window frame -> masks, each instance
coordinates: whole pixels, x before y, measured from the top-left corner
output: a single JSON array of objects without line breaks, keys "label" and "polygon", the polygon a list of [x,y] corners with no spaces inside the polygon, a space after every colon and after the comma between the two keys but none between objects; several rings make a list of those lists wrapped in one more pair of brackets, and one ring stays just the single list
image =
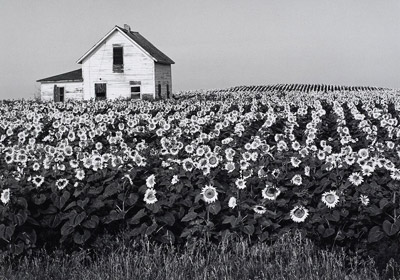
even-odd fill
[{"label": "window frame", "polygon": [[[131,81],[129,82],[130,88],[130,99],[133,100],[141,100],[142,98],[142,93],[141,89],[142,89],[141,81]],[[132,90],[134,88],[139,88],[139,92],[137,92],[133,93]],[[134,95],[138,95],[139,97],[140,98],[135,98],[131,97]]]},{"label": "window frame", "polygon": [[[123,73],[124,71],[124,50],[123,45],[119,44],[113,44],[113,73]],[[116,50],[119,49],[121,50],[121,54],[120,56],[116,56]],[[120,59],[122,61],[116,61],[116,58]],[[122,63],[119,63],[120,62]]]}]

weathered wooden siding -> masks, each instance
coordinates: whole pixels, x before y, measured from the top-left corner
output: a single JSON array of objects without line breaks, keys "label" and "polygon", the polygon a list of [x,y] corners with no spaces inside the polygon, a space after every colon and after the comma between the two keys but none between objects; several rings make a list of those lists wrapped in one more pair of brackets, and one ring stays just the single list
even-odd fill
[{"label": "weathered wooden siding", "polygon": [[[82,66],[84,85],[84,99],[88,99],[95,98],[94,83],[107,83],[107,99],[126,98],[130,97],[130,81],[141,81],[141,93],[147,96],[154,96],[155,89],[154,74],[154,60],[150,57],[118,31],[114,31],[114,33],[105,41],[90,55],[83,61]],[[113,44],[118,44],[123,46],[124,64],[124,73],[113,73]]]},{"label": "weathered wooden siding", "polygon": [[54,99],[54,86],[60,87],[64,87],[64,99],[66,100],[71,99],[75,99],[79,100],[83,99],[83,82],[42,82],[41,85],[41,97],[42,101],[53,101]]},{"label": "weathered wooden siding", "polygon": [[158,84],[161,84],[161,95],[163,99],[167,98],[167,85],[169,85],[170,98],[172,95],[172,82],[171,69],[171,65],[167,65],[156,63],[155,64],[155,81],[156,97],[158,97]]}]

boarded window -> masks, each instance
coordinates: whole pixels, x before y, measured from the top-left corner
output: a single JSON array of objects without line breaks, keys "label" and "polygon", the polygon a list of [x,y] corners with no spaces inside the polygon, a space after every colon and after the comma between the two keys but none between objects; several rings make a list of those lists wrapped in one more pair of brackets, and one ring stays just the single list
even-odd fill
[{"label": "boarded window", "polygon": [[123,73],[124,68],[123,65],[123,47],[118,45],[114,45],[113,48],[113,72],[119,73]]},{"label": "boarded window", "polygon": [[131,99],[141,99],[141,82],[139,81],[130,81],[131,97]]},{"label": "boarded window", "polygon": [[96,83],[95,86],[95,100],[105,100],[107,96],[106,93],[106,83]]}]

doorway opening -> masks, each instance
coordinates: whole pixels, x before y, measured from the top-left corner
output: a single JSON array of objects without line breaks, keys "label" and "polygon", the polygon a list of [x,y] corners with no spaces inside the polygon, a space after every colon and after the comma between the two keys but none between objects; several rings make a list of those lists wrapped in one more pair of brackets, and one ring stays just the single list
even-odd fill
[{"label": "doorway opening", "polygon": [[106,83],[96,83],[95,86],[95,100],[106,100],[107,96],[106,91]]}]

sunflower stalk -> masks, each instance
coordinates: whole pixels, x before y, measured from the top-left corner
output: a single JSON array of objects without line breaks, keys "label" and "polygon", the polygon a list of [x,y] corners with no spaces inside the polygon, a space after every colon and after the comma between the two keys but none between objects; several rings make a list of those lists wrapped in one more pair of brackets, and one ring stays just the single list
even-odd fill
[{"label": "sunflower stalk", "polygon": [[238,217],[241,217],[241,210],[240,195],[240,191],[238,188],[237,192],[238,192],[237,196],[238,195],[237,203],[238,209]]},{"label": "sunflower stalk", "polygon": [[209,239],[210,231],[209,233],[210,229],[209,224],[210,219],[209,214],[210,210],[209,212],[210,205],[207,205],[206,209],[207,213],[207,220],[206,225],[207,229],[206,234],[206,239],[207,243],[209,243]]},{"label": "sunflower stalk", "polygon": [[[394,224],[397,220],[397,216],[396,207],[394,209],[394,213],[393,218]],[[396,192],[394,192],[393,197],[393,204],[395,204],[396,200]]]}]

